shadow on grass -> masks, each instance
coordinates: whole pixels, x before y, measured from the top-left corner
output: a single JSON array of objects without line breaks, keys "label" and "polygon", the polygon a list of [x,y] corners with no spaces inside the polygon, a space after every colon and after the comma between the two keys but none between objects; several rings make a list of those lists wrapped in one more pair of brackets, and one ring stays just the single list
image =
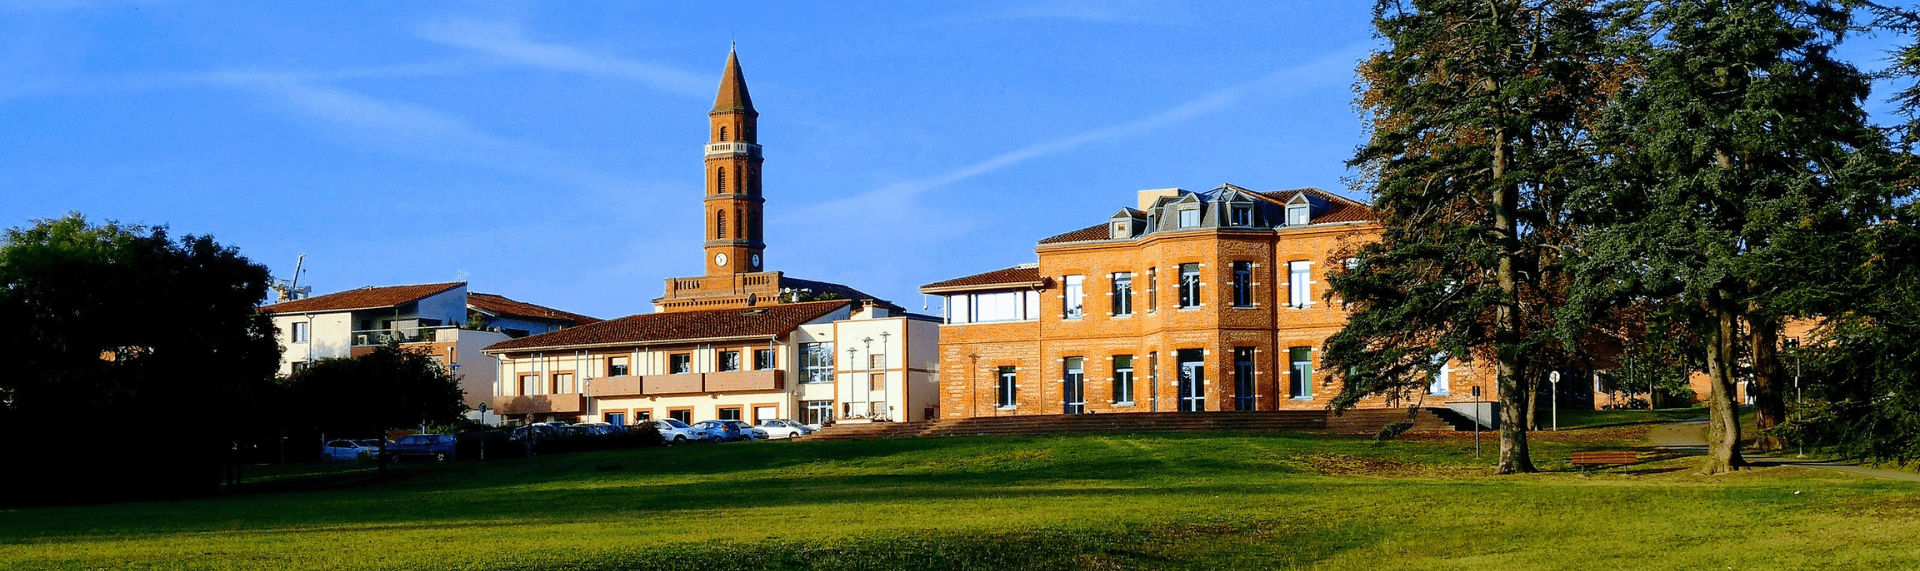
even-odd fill
[{"label": "shadow on grass", "polygon": [[905,569],[976,570],[1017,570],[1252,568],[1294,567],[1324,560],[1339,553],[1378,544],[1385,535],[1381,529],[1346,525],[1316,526],[1272,521],[1248,520],[1127,525],[1104,529],[1051,528],[1010,532],[976,532],[906,533],[825,542],[767,541],[668,546],[597,553],[585,562],[575,554],[555,554],[552,559],[518,562],[503,568],[533,570],[603,571],[641,569],[775,570],[884,570]]}]

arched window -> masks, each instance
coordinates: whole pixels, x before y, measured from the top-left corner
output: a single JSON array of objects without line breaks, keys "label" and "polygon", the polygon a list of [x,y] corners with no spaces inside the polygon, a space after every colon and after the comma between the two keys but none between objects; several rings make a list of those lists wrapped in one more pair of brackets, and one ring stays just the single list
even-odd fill
[{"label": "arched window", "polygon": [[759,212],[756,210],[748,212],[750,217],[747,231],[749,234],[747,239],[755,241],[761,240],[761,217]]},{"label": "arched window", "polygon": [[721,126],[719,130],[718,137],[718,141],[724,142],[728,141],[728,132],[726,126]]},{"label": "arched window", "polygon": [[747,187],[746,192],[752,195],[759,195],[761,186],[760,183],[760,172],[757,166],[749,166]]},{"label": "arched window", "polygon": [[723,210],[716,212],[716,239],[724,239],[726,236],[726,212]]},{"label": "arched window", "polygon": [[744,218],[736,210],[735,215],[735,222],[734,233],[736,237],[744,238],[745,234],[742,230],[741,226]]},{"label": "arched window", "polygon": [[722,167],[717,170],[717,177],[716,194],[724,194],[728,192],[728,187],[726,169]]}]

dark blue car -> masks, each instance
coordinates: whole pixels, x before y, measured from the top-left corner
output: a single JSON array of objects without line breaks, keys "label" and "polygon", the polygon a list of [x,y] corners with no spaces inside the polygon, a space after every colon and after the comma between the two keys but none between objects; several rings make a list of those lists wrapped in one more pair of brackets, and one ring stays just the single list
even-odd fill
[{"label": "dark blue car", "polygon": [[393,458],[402,459],[413,457],[422,457],[431,458],[437,461],[454,460],[458,440],[452,435],[430,434],[415,434],[403,438],[387,446],[388,455]]}]

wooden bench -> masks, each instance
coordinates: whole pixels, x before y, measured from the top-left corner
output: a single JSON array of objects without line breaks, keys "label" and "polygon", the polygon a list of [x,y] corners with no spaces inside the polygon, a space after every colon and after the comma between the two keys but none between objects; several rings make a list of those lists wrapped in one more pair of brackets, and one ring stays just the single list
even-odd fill
[{"label": "wooden bench", "polygon": [[1634,464],[1639,461],[1638,452],[1628,451],[1604,451],[1600,452],[1574,452],[1571,457],[1570,464],[1576,467],[1624,465]]}]

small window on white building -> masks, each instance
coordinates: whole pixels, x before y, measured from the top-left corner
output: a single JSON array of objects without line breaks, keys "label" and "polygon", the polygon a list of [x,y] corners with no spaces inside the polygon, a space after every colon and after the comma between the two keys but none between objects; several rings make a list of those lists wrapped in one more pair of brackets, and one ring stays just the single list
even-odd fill
[{"label": "small window on white building", "polygon": [[304,343],[310,341],[310,323],[304,322],[296,322],[291,324],[291,342],[296,343]]}]

